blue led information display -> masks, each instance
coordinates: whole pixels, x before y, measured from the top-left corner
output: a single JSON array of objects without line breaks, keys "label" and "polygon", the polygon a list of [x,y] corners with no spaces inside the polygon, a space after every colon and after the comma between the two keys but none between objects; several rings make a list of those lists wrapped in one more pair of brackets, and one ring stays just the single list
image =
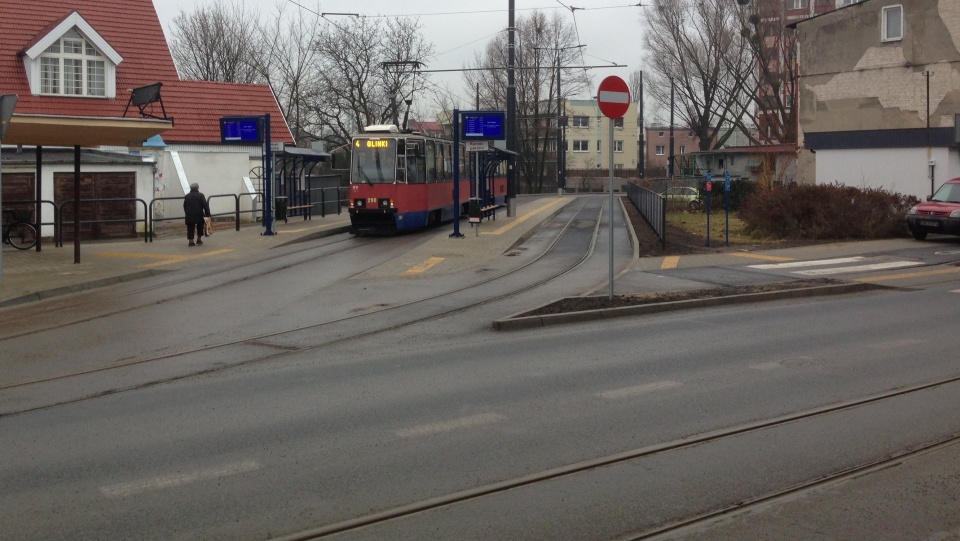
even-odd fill
[{"label": "blue led information display", "polygon": [[461,140],[504,140],[506,137],[505,133],[506,123],[506,114],[502,111],[461,111],[462,122],[461,123],[462,127]]},{"label": "blue led information display", "polygon": [[260,132],[260,123],[261,117],[223,117],[220,119],[221,131],[221,137],[222,143],[226,143],[257,144],[262,143],[262,136]]}]

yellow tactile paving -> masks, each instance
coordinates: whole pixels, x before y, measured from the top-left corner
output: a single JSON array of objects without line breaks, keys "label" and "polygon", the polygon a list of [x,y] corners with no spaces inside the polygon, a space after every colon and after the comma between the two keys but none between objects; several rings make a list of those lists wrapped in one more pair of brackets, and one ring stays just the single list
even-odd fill
[{"label": "yellow tactile paving", "polygon": [[233,249],[220,249],[193,255],[156,254],[142,253],[110,253],[108,252],[95,254],[99,257],[127,259],[154,259],[159,261],[151,263],[140,265],[141,268],[150,268],[179,263],[184,261],[191,260],[218,255],[235,251]]},{"label": "yellow tactile paving", "polygon": [[421,274],[445,260],[445,258],[439,257],[431,257],[422,263],[411,268],[402,273],[401,276],[416,276]]},{"label": "yellow tactile paving", "polygon": [[660,268],[661,270],[668,269],[672,269],[677,268],[679,264],[680,258],[679,256],[668,256],[664,258]]}]

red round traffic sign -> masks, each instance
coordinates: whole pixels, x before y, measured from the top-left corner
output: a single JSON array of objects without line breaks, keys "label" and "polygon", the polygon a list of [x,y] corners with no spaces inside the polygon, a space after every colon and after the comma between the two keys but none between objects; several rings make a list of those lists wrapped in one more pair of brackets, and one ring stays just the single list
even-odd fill
[{"label": "red round traffic sign", "polygon": [[608,76],[600,83],[598,91],[598,104],[601,111],[606,117],[614,119],[621,118],[627,113],[630,103],[630,93],[629,88],[625,81],[617,76]]}]

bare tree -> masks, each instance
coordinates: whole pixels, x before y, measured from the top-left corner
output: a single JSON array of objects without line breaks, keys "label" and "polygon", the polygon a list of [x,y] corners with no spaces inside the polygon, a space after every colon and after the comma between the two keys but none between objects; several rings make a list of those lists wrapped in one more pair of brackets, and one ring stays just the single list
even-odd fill
[{"label": "bare tree", "polygon": [[323,138],[322,129],[309,104],[318,80],[317,71],[319,52],[314,46],[319,34],[319,16],[302,9],[288,15],[281,4],[274,19],[265,21],[258,29],[259,42],[262,46],[256,59],[256,66],[262,80],[269,84],[290,127],[297,142],[317,141]]},{"label": "bare tree", "polygon": [[755,144],[797,143],[797,108],[793,105],[796,94],[798,73],[795,60],[796,34],[786,28],[787,19],[783,0],[754,0],[749,7],[742,8],[737,19],[741,35],[748,47],[754,69],[749,72],[745,82],[745,92],[740,95],[744,100],[742,108],[745,112],[741,131]]},{"label": "bare tree", "polygon": [[740,125],[744,112],[745,82],[753,68],[746,42],[739,31],[736,3],[730,0],[703,0],[692,2],[685,0],[654,0],[647,13],[644,43],[650,66],[647,90],[664,108],[669,108],[671,87],[676,90],[676,105],[682,124],[699,138],[701,151],[720,147],[733,132],[721,128],[725,123]]},{"label": "bare tree", "polygon": [[259,48],[256,24],[258,13],[248,11],[242,1],[232,5],[225,0],[216,0],[211,4],[202,6],[189,13],[182,10],[173,20],[170,43],[171,52],[181,77],[185,79],[245,83],[255,83],[263,81],[261,72],[258,68],[257,52]]},{"label": "bare tree", "polygon": [[345,21],[329,22],[320,32],[314,44],[319,54],[317,65],[317,80],[310,97],[310,107],[317,120],[323,139],[333,146],[340,146],[349,141],[350,135],[367,125],[392,122],[399,116],[400,107],[422,90],[424,83],[422,76],[417,76],[415,66],[424,63],[432,53],[432,45],[425,41],[420,31],[422,27],[417,19],[403,18],[388,20],[362,17]]},{"label": "bare tree", "polygon": [[[517,107],[518,175],[522,191],[541,193],[546,178],[548,157],[556,155],[556,122],[561,113],[557,109],[557,70],[562,78],[561,100],[577,94],[589,86],[589,81],[582,69],[575,68],[578,55],[575,29],[558,14],[548,17],[539,11],[534,11],[527,17],[521,17],[516,21],[515,50],[515,76]],[[488,44],[483,52],[476,54],[472,66],[483,70],[465,72],[465,82],[471,89],[480,84],[481,108],[506,109],[508,51],[507,35],[499,34]]]}]

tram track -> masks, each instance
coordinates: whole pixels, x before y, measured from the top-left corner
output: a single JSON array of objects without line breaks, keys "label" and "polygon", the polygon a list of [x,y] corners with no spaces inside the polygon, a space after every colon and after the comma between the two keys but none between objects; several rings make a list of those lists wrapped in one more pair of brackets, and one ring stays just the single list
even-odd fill
[{"label": "tram track", "polygon": [[[241,361],[225,363],[129,385],[99,391],[51,403],[7,411],[0,411],[0,418],[66,405],[92,399],[151,387],[279,359],[288,356],[317,350],[342,343],[393,331],[442,318],[516,296],[555,281],[580,267],[594,253],[602,221],[604,203],[599,204],[589,242],[580,257],[570,264],[534,282],[473,302],[419,317],[399,321],[395,324],[383,326],[362,332],[352,333],[302,347],[277,344],[271,340],[288,334],[319,330],[339,324],[348,323],[394,312],[402,313],[412,306],[426,304],[486,285],[522,271],[546,258],[578,220],[593,200],[586,199],[563,225],[556,237],[535,257],[519,266],[504,272],[452,290],[367,312],[313,324],[305,325],[142,359],[126,360],[98,367],[0,385],[0,393],[145,365],[235,346],[257,346],[280,350]],[[359,329],[363,325],[353,325]]]},{"label": "tram track", "polygon": [[[98,320],[140,309],[144,305],[136,305],[122,309],[109,311],[84,318],[69,320],[27,331],[3,336],[0,342],[25,336]],[[317,251],[323,252],[343,243],[355,243],[351,247],[336,249],[337,253],[362,248],[380,242],[385,242],[385,239],[362,239],[348,238],[305,248],[287,253],[286,257],[302,255],[308,252]],[[182,284],[182,277],[172,277],[159,283],[110,296],[98,297],[98,303],[132,297]],[[247,260],[231,265],[214,269],[194,276],[193,279],[200,279],[231,272],[262,264],[272,259],[268,257],[261,257],[254,260]],[[7,316],[0,319],[0,328],[14,324],[21,325],[30,324],[30,316],[23,316],[21,307],[15,307],[7,312]],[[225,287],[249,280],[248,276],[218,283],[207,290]],[[280,272],[295,267],[304,262],[296,262],[280,265],[264,274]],[[82,308],[89,303],[85,300],[60,306],[58,310],[66,310]],[[166,299],[150,302],[151,306],[181,299],[184,295],[177,295]]]},{"label": "tram track", "polygon": [[[501,495],[522,488],[536,487],[554,481],[644,459],[786,426],[801,421],[825,419],[830,416],[959,383],[960,373],[924,383],[889,390],[872,395],[762,420],[693,435],[662,443],[590,459],[461,491],[445,494],[282,536],[272,538],[273,541],[305,541],[321,539],[377,526],[384,527],[395,521],[460,504],[466,504]],[[890,468],[904,462],[960,443],[960,433],[955,433],[807,480],[698,514],[640,530],[617,539],[625,541],[662,541],[709,526],[716,522],[816,490]]]}]

